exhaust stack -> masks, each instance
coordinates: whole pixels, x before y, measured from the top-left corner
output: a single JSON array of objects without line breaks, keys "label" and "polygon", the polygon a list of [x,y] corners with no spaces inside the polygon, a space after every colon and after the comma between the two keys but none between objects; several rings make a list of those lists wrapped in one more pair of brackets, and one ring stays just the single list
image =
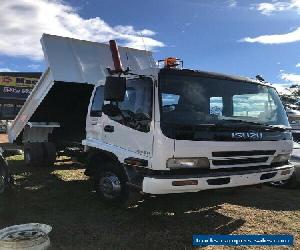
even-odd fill
[{"label": "exhaust stack", "polygon": [[122,65],[118,48],[117,44],[115,40],[110,40],[109,43],[111,52],[114,65],[115,70],[112,72],[117,73],[122,73],[123,71]]}]

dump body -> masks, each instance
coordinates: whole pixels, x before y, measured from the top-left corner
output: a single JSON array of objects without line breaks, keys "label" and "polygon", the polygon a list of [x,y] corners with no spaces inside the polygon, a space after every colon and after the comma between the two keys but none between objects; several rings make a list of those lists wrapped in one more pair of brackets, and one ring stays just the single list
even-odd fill
[{"label": "dump body", "polygon": [[41,77],[28,98],[25,102],[23,106],[14,120],[11,125],[8,131],[9,142],[13,143],[21,132],[24,129],[30,118],[34,113],[53,85],[54,83],[52,76],[50,72],[50,71],[49,67]]},{"label": "dump body", "polygon": [[[23,107],[13,122],[8,132],[10,143],[14,142],[18,137],[32,117],[37,109],[54,85],[66,85],[70,84],[86,85],[103,85],[106,77],[108,74],[107,68],[113,68],[113,62],[108,44],[104,44],[44,34],[41,40],[43,50],[48,68],[42,76],[25,103]],[[137,74],[150,74],[155,66],[155,63],[150,52],[123,47],[119,48],[120,53],[124,68],[130,67],[131,71]],[[40,122],[57,122],[53,120],[51,121],[37,121]],[[65,89],[65,97],[69,94]],[[88,102],[84,108],[87,111]],[[65,116],[71,115],[66,112]],[[62,107],[55,107],[56,110]]]}]

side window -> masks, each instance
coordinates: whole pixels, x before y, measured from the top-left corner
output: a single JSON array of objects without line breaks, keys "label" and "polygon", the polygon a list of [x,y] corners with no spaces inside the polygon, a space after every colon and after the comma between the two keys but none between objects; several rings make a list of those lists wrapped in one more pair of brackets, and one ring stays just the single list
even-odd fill
[{"label": "side window", "polygon": [[137,79],[132,79],[127,81],[125,97],[123,102],[119,102],[118,104],[121,114],[117,116],[110,118],[124,125],[139,131],[146,132],[150,132],[150,125],[152,118],[152,89],[153,87],[151,78],[139,78]]},{"label": "side window", "polygon": [[163,112],[167,112],[174,111],[179,101],[180,96],[175,94],[170,94],[162,93],[162,108]]},{"label": "side window", "polygon": [[168,106],[177,105],[179,101],[180,96],[178,95],[172,94],[168,94],[162,93],[162,106],[165,107],[163,106]]},{"label": "side window", "polygon": [[222,116],[223,112],[223,97],[210,97],[210,114],[213,115]]},{"label": "side window", "polygon": [[102,108],[104,100],[104,86],[100,86],[98,87],[97,87],[94,95],[90,112],[90,116],[93,117],[100,117],[102,114]]}]

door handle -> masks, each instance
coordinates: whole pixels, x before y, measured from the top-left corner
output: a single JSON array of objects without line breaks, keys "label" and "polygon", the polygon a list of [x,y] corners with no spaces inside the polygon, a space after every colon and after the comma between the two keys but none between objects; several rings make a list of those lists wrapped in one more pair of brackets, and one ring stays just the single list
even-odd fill
[{"label": "door handle", "polygon": [[106,132],[110,132],[110,133],[114,132],[114,126],[110,125],[106,125],[104,128],[105,133]]},{"label": "door handle", "polygon": [[91,120],[91,125],[97,125],[98,123],[98,119],[96,118],[97,119],[94,118],[92,119]]}]

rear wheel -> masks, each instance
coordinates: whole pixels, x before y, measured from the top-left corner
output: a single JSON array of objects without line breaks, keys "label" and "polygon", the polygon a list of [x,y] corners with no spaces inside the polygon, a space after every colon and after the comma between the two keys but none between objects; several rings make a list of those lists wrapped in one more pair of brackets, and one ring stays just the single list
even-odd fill
[{"label": "rear wheel", "polygon": [[43,147],[42,143],[38,143],[37,142],[33,143],[26,143],[24,146],[24,156],[25,164],[30,167],[40,167],[43,165],[44,153]]},{"label": "rear wheel", "polygon": [[56,159],[56,148],[54,144],[50,142],[44,142],[43,145],[44,153],[43,162],[43,166],[48,167],[53,167]]},{"label": "rear wheel", "polygon": [[30,167],[51,167],[53,166],[56,159],[56,149],[54,144],[50,142],[45,142],[41,143],[39,142],[35,142],[33,143],[26,143],[24,146],[24,156],[25,164]]}]

